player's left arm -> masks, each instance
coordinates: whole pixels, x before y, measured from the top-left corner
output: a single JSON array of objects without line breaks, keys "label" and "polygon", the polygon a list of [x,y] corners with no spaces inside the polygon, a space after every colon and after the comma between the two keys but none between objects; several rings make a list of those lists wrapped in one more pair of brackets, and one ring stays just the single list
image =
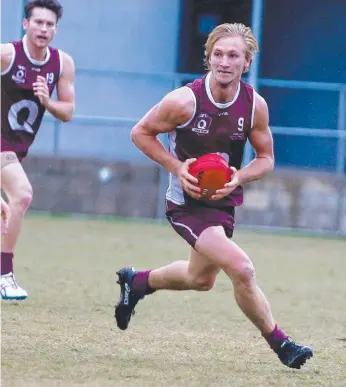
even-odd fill
[{"label": "player's left arm", "polygon": [[263,97],[256,93],[255,96],[256,99],[253,128],[249,134],[249,141],[255,152],[255,158],[246,166],[237,172],[238,178],[241,185],[252,181],[261,179],[274,168],[274,160],[273,139],[271,131],[269,127],[269,113],[267,104]]},{"label": "player's left arm", "polygon": [[43,77],[38,76],[36,83],[33,84],[35,94],[40,100],[43,106],[56,118],[64,122],[71,121],[75,107],[75,92],[74,88],[75,68],[73,60],[69,55],[61,51],[60,52],[62,56],[63,69],[58,81],[57,88],[57,92],[58,100],[53,100],[49,95],[48,87],[46,81]]},{"label": "player's left arm", "polygon": [[255,152],[255,159],[243,168],[237,171],[235,168],[231,167],[234,173],[232,180],[221,189],[216,191],[216,193],[212,198],[212,200],[218,200],[230,194],[237,186],[246,184],[252,181],[261,179],[274,168],[274,162],[273,139],[271,131],[269,127],[269,115],[267,103],[265,101],[257,92],[254,97],[256,98],[253,128],[249,134],[249,140]]}]

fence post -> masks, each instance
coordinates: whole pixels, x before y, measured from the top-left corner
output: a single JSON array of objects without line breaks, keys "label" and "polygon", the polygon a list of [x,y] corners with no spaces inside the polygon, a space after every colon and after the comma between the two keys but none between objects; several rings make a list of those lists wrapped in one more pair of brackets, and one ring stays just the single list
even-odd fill
[{"label": "fence post", "polygon": [[337,163],[336,167],[338,175],[342,175],[346,172],[345,168],[346,158],[346,89],[341,89],[339,94],[338,117],[338,128],[337,128],[339,136],[338,136],[337,159]]},{"label": "fence post", "polygon": [[343,184],[341,180],[344,175],[346,172],[346,87],[340,90],[339,96],[338,115],[338,128],[337,128],[339,136],[338,135],[337,156],[337,163],[336,168],[337,174],[341,179],[340,179],[338,195],[337,216],[337,231],[341,232],[342,228],[342,223],[343,213],[345,210],[343,207],[343,198],[345,193],[345,189]]},{"label": "fence post", "polygon": [[53,143],[53,153],[56,155],[60,154],[59,153],[59,145],[60,133],[61,121],[54,119],[54,124]]},{"label": "fence post", "polygon": [[22,39],[25,34],[25,32],[23,28],[23,24],[22,22],[25,17],[24,9],[26,2],[26,0],[21,0],[21,15],[22,17],[20,23],[20,39]]},{"label": "fence post", "polygon": [[[156,210],[156,218],[161,219],[159,218],[164,218],[166,209],[165,200],[166,191],[168,186],[168,173],[165,168],[160,165],[159,168],[160,168],[159,173],[159,192]],[[159,139],[167,150],[168,150],[168,135],[166,134],[161,134],[163,135],[159,135]]]},{"label": "fence post", "polygon": [[[263,13],[263,5],[264,0],[253,0],[252,7],[252,15],[251,26],[253,33],[256,38],[260,47],[261,44],[262,29]],[[248,83],[256,90],[258,85],[258,81],[260,64],[260,53],[256,53],[254,57],[249,72]],[[244,150],[243,165],[247,165],[251,161],[253,157],[253,151],[249,142],[247,142]]]}]

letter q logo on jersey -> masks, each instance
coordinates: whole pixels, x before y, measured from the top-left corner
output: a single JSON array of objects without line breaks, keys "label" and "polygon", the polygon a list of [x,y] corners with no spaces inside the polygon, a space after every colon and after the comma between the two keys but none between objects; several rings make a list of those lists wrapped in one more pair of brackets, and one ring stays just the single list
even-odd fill
[{"label": "letter q logo on jersey", "polygon": [[193,126],[192,131],[197,133],[200,135],[204,135],[209,133],[209,130],[211,125],[212,119],[208,114],[204,113],[198,115],[195,121]]},{"label": "letter q logo on jersey", "polygon": [[26,71],[27,71],[25,67],[21,65],[18,65],[17,70],[13,76],[12,74],[12,79],[17,83],[25,83],[26,81]]}]

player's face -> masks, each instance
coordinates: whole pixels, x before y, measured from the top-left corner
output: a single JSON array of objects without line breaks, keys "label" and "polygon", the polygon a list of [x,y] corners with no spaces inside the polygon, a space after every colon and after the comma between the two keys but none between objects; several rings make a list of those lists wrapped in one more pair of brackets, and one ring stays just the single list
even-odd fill
[{"label": "player's face", "polygon": [[57,28],[57,18],[54,12],[48,9],[44,8],[39,8],[37,7],[32,10],[32,16],[28,19],[24,19],[23,26],[26,32],[28,40],[37,48],[42,48],[47,47],[53,38],[56,32]]},{"label": "player's face", "polygon": [[237,81],[241,78],[244,68],[249,66],[250,62],[246,58],[246,47],[243,38],[239,36],[235,36],[233,37],[227,37],[217,40],[212,50],[209,60],[209,66],[216,81],[222,85],[227,85],[236,80]]}]

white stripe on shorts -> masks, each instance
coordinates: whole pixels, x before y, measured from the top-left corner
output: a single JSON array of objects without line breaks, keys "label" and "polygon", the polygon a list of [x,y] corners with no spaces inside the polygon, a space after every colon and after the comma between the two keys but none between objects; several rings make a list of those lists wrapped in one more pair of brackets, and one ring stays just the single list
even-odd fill
[{"label": "white stripe on shorts", "polygon": [[195,234],[194,234],[193,230],[184,224],[176,222],[174,222],[170,216],[167,217],[171,220],[172,224],[177,225],[175,226],[180,226],[188,230],[193,237],[197,240],[198,238],[199,237]]}]

